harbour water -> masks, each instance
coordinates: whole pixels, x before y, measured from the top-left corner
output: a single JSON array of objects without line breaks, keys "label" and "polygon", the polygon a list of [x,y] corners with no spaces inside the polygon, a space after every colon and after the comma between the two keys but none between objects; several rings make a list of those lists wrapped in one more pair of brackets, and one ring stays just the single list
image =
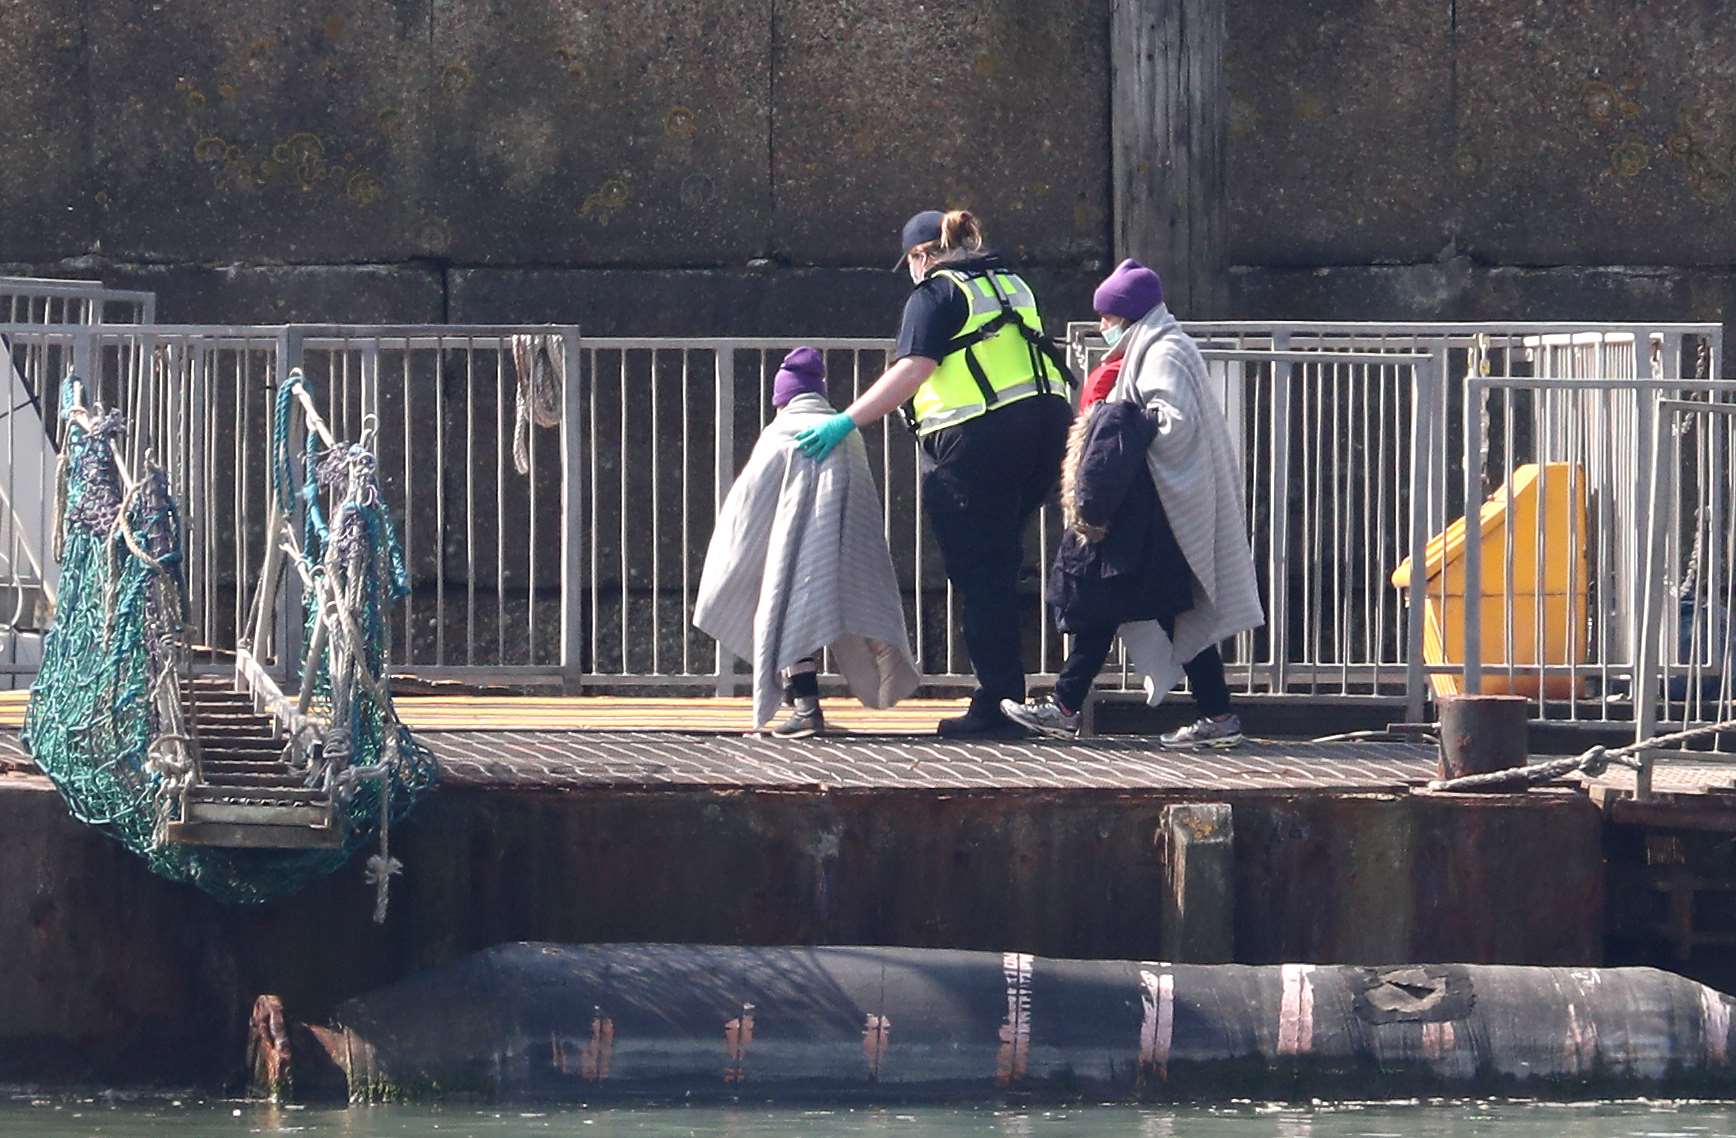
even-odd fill
[{"label": "harbour water", "polygon": [[1418,1103],[1325,1104],[1309,1107],[1245,1103],[1218,1107],[916,1108],[687,1108],[679,1106],[558,1110],[396,1106],[342,1109],[191,1100],[127,1101],[98,1097],[71,1099],[16,1098],[0,1105],[0,1135],[39,1138],[234,1138],[255,1135],[304,1135],[313,1138],[680,1138],[1010,1138],[1481,1138],[1718,1138],[1736,1134],[1736,1102],[1645,1102],[1558,1104],[1495,1101]]}]

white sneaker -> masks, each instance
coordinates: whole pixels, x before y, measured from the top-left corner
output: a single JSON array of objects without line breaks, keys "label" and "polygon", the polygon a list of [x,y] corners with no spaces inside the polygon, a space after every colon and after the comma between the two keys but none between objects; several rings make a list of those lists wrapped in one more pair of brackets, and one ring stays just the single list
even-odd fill
[{"label": "white sneaker", "polygon": [[1080,713],[1065,713],[1051,695],[1020,703],[1004,699],[1000,705],[1002,712],[1012,721],[1034,732],[1049,737],[1068,740],[1076,738],[1079,732],[1082,718]]},{"label": "white sneaker", "polygon": [[1242,743],[1244,739],[1239,718],[1233,714],[1217,718],[1202,718],[1173,732],[1162,734],[1159,741],[1164,747],[1176,749],[1231,749]]}]

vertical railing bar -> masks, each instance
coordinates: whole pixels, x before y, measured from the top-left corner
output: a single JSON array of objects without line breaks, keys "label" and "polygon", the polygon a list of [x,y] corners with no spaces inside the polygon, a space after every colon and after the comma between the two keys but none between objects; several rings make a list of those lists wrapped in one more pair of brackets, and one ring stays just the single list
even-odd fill
[{"label": "vertical railing bar", "polygon": [[[1396,387],[1399,368],[1382,364],[1377,370],[1374,417],[1377,452],[1376,460],[1377,480],[1375,509],[1376,521],[1375,548],[1383,562],[1373,576],[1372,590],[1373,624],[1373,688],[1378,693],[1382,684],[1382,665],[1388,662],[1387,619],[1390,599],[1383,559],[1398,549],[1400,527],[1394,523],[1400,498],[1399,483],[1403,461],[1395,413],[1390,420],[1391,430],[1389,434],[1389,405],[1395,412],[1400,401]],[[1420,573],[1423,567],[1413,562],[1413,573]],[[1390,471],[1388,459],[1389,437],[1392,451]],[[1389,499],[1395,516],[1389,517]],[[1402,619],[1402,615],[1394,612],[1395,619]],[[1415,494],[1414,481],[1409,492]],[[1382,351],[1387,350],[1382,337]]]},{"label": "vertical railing bar", "polygon": [[686,677],[693,674],[691,659],[691,628],[693,615],[691,593],[691,541],[690,460],[690,422],[691,416],[689,391],[692,349],[685,346],[680,349],[681,357],[681,482],[682,640],[682,657],[681,674]]},{"label": "vertical railing bar", "polygon": [[582,615],[583,561],[583,465],[577,416],[581,400],[581,369],[579,329],[570,325],[559,332],[561,355],[561,387],[559,407],[559,443],[562,473],[560,490],[561,530],[560,534],[561,572],[559,599],[560,627],[559,652],[563,694],[574,695],[582,689],[584,629]]},{"label": "vertical railing bar", "polygon": [[[1516,525],[1513,477],[1515,469],[1515,439],[1513,405],[1513,387],[1505,386],[1500,389],[1504,408],[1503,499],[1503,534],[1504,538],[1502,584],[1503,606],[1502,642],[1507,679],[1506,692],[1516,692],[1514,612],[1516,598],[1514,577]],[[1481,540],[1481,521],[1467,527],[1467,541]],[[1478,613],[1473,619],[1481,620],[1481,595],[1475,604]],[[1537,513],[1541,514],[1544,503],[1537,499]]]},{"label": "vertical railing bar", "polygon": [[1359,365],[1357,373],[1361,393],[1360,408],[1362,451],[1359,467],[1364,473],[1361,482],[1362,530],[1361,585],[1361,660],[1370,667],[1370,694],[1379,695],[1380,659],[1376,638],[1381,598],[1378,592],[1383,548],[1381,540],[1384,472],[1381,461],[1384,450],[1384,439],[1379,438],[1378,421],[1374,418],[1382,369],[1377,366]]},{"label": "vertical railing bar", "polygon": [[926,590],[925,549],[923,538],[923,499],[922,486],[923,478],[921,442],[919,438],[913,448],[913,492],[912,530],[915,571],[914,582],[914,605],[916,653],[919,669],[926,671],[928,667],[926,651],[926,633],[924,617],[924,602]]},{"label": "vertical railing bar", "polygon": [[1335,614],[1335,638],[1340,667],[1340,695],[1349,692],[1350,618],[1352,596],[1350,565],[1350,497],[1353,492],[1349,458],[1350,443],[1353,426],[1355,368],[1351,365],[1335,364],[1333,368],[1333,451],[1335,467],[1333,477],[1335,491],[1342,487],[1341,492],[1334,492],[1334,545],[1339,602]]},{"label": "vertical railing bar", "polygon": [[1585,491],[1583,432],[1584,418],[1581,393],[1564,393],[1562,412],[1562,427],[1565,433],[1565,458],[1568,463],[1569,541],[1567,552],[1567,593],[1564,602],[1567,613],[1563,633],[1563,655],[1573,666],[1568,685],[1569,718],[1574,721],[1580,720],[1581,681],[1579,669],[1585,662],[1577,649],[1578,637],[1583,634],[1588,615],[1579,608],[1578,599],[1586,584],[1582,562],[1583,524],[1579,508],[1580,497]]},{"label": "vertical railing bar", "polygon": [[661,675],[661,549],[660,453],[661,449],[660,418],[660,406],[658,392],[658,349],[654,346],[650,350],[649,386],[650,390],[650,413],[651,491],[650,495],[651,531],[651,565],[650,588],[651,623],[651,671],[653,675]]},{"label": "vertical railing bar", "polygon": [[[497,367],[494,378],[495,402],[494,482],[496,499],[495,507],[495,633],[496,665],[503,666],[510,664],[507,646],[508,609],[507,598],[509,581],[507,539],[508,522],[507,503],[507,487],[509,483],[509,457],[515,436],[508,434],[506,404],[507,375],[504,368]],[[474,374],[472,364],[467,360],[467,368]],[[510,468],[516,474],[515,459]]]},{"label": "vertical railing bar", "polygon": [[[465,662],[468,667],[476,664],[477,579],[478,573],[476,528],[477,503],[476,496],[475,375],[466,375],[465,392],[465,553],[466,573]],[[443,336],[437,340],[434,352],[435,380],[437,387],[444,387],[446,344]]]},{"label": "vertical railing bar", "polygon": [[1703,668],[1701,660],[1711,641],[1705,618],[1712,600],[1707,586],[1709,565],[1715,564],[1716,554],[1711,551],[1705,526],[1710,509],[1708,451],[1709,434],[1712,424],[1710,414],[1705,417],[1703,429],[1686,414],[1677,413],[1678,433],[1685,433],[1693,422],[1696,490],[1693,548],[1699,551],[1699,559],[1694,565],[1694,575],[1690,599],[1693,609],[1690,628],[1685,697],[1685,718],[1690,721],[1704,721],[1704,701],[1702,695]]},{"label": "vertical railing bar", "polygon": [[206,572],[204,611],[202,618],[205,645],[217,643],[218,567],[220,556],[217,541],[217,506],[218,492],[216,480],[217,407],[223,348],[215,347],[208,353],[205,361],[204,400],[200,406],[200,417],[203,424],[203,485],[201,497],[205,510],[205,550]]},{"label": "vertical railing bar", "polygon": [[[1310,694],[1318,694],[1320,690],[1324,596],[1323,565],[1325,540],[1322,531],[1324,512],[1320,499],[1324,492],[1326,451],[1324,440],[1315,435],[1309,453],[1308,481],[1304,499],[1311,504],[1306,511],[1309,578],[1306,599],[1307,624],[1309,641]],[[1318,429],[1327,417],[1320,412],[1326,391],[1326,374],[1324,364],[1313,365],[1313,382],[1310,386],[1314,411],[1312,419]]]},{"label": "vertical railing bar", "polygon": [[[446,555],[447,549],[446,502],[447,469],[445,449],[446,421],[446,386],[438,342],[434,353],[436,362],[434,382],[435,406],[434,426],[435,440],[435,464],[428,483],[433,489],[435,500],[435,639],[435,667],[446,664],[445,633],[448,616],[446,597]],[[404,346],[406,367],[411,363],[413,351],[412,341],[406,336]],[[474,383],[474,368],[466,368],[466,388]]]},{"label": "vertical railing bar", "polygon": [[229,504],[234,535],[234,642],[226,647],[236,647],[241,641],[241,624],[247,617],[248,578],[248,544],[247,471],[251,464],[248,458],[248,394],[253,384],[253,349],[248,347],[242,350],[234,378],[234,491]]},{"label": "vertical railing bar", "polygon": [[[734,477],[734,348],[728,341],[717,343],[714,349],[714,481],[713,524],[720,514]],[[722,696],[732,695],[735,689],[733,657],[719,644],[715,656],[716,695]]]},{"label": "vertical railing bar", "polygon": [[413,416],[415,399],[409,355],[406,351],[400,367],[400,387],[402,395],[401,437],[403,446],[401,470],[404,525],[403,557],[411,580],[411,591],[403,600],[404,654],[407,660],[415,660],[415,644],[413,619],[417,565],[414,554],[415,506],[413,495],[415,484]]},{"label": "vertical railing bar", "polygon": [[[1549,497],[1549,465],[1552,455],[1549,449],[1553,432],[1552,391],[1538,392],[1533,405],[1534,429],[1533,447],[1539,469],[1537,508],[1534,518],[1533,596],[1534,626],[1531,645],[1538,676],[1538,717],[1546,720],[1548,708],[1548,685],[1546,681],[1548,600],[1544,588],[1544,565],[1549,552],[1545,543]],[[1539,401],[1541,405],[1541,424],[1536,423]]]},{"label": "vertical railing bar", "polygon": [[1464,385],[1463,416],[1464,449],[1465,585],[1461,616],[1464,626],[1462,642],[1464,646],[1464,691],[1473,695],[1482,692],[1481,672],[1482,668],[1480,614],[1482,595],[1481,502],[1480,468],[1483,450],[1483,427],[1479,400],[1481,389],[1477,376],[1467,375]]},{"label": "vertical railing bar", "polygon": [[[1736,495],[1736,464],[1733,460],[1732,432],[1736,430],[1736,415],[1726,414],[1721,417],[1723,428],[1717,436],[1721,441],[1722,461],[1714,464],[1716,469],[1723,471],[1722,497],[1718,516],[1712,525],[1714,535],[1723,534],[1722,572],[1724,603],[1721,625],[1716,631],[1722,645],[1720,671],[1721,679],[1716,719],[1721,722],[1732,718],[1733,693],[1736,689],[1736,638],[1731,621],[1736,614],[1736,527],[1726,520],[1729,504]],[[1720,736],[1714,744],[1722,749],[1724,739]]]},{"label": "vertical railing bar", "polygon": [[[537,626],[537,605],[540,586],[539,563],[539,522],[541,493],[538,460],[539,449],[537,440],[540,430],[536,425],[532,403],[535,394],[528,389],[531,378],[529,374],[516,378],[526,384],[525,413],[530,418],[526,428],[527,443],[528,497],[526,607],[526,641],[525,664],[534,666],[538,661]],[[501,384],[511,369],[506,348],[497,341],[494,352],[495,370]]]},{"label": "vertical railing bar", "polygon": [[[1635,742],[1656,736],[1659,721],[1658,684],[1660,638],[1667,604],[1665,597],[1666,580],[1664,540],[1667,536],[1666,503],[1673,495],[1674,465],[1655,461],[1651,466],[1647,518],[1648,539],[1642,548],[1644,569],[1640,609],[1640,633],[1636,655],[1634,694]],[[1661,415],[1654,422],[1653,455],[1660,454],[1667,420]],[[1639,791],[1648,792],[1650,757],[1642,754]]]},{"label": "vertical railing bar", "polygon": [[1424,722],[1428,683],[1424,646],[1427,617],[1427,547],[1430,529],[1430,499],[1426,488],[1431,478],[1432,439],[1439,433],[1444,438],[1444,424],[1437,428],[1434,415],[1433,385],[1442,381],[1433,358],[1425,365],[1411,364],[1411,406],[1409,475],[1409,552],[1411,572],[1406,619],[1406,720],[1413,723]]},{"label": "vertical railing bar", "polygon": [[624,349],[619,354],[618,380],[619,402],[619,453],[622,457],[618,463],[619,503],[618,527],[619,541],[618,558],[620,582],[620,622],[622,674],[630,674],[630,634],[628,464],[625,458],[629,426],[628,405],[628,351]]},{"label": "vertical railing bar", "polygon": [[[1292,381],[1298,369],[1292,364],[1274,361],[1267,365],[1271,381],[1270,417],[1272,436],[1272,468],[1270,472],[1270,532],[1268,555],[1269,605],[1268,620],[1271,669],[1269,687],[1274,694],[1288,691],[1289,649],[1289,605],[1288,601],[1290,564],[1289,503],[1290,475],[1290,416]],[[1273,335],[1273,349],[1281,351],[1289,348],[1288,335]]]},{"label": "vertical railing bar", "polygon": [[603,672],[601,625],[600,471],[598,457],[599,428],[597,406],[601,384],[598,373],[598,350],[593,348],[589,351],[587,415],[589,427],[589,440],[586,450],[589,457],[589,561],[591,640],[591,670],[599,675]]},{"label": "vertical railing bar", "polygon": [[[1680,583],[1679,568],[1682,564],[1681,543],[1682,510],[1681,506],[1683,462],[1682,417],[1680,413],[1660,408],[1658,418],[1661,429],[1669,438],[1672,485],[1666,508],[1668,525],[1664,542],[1665,558],[1661,579],[1669,586],[1660,614],[1660,664],[1665,679],[1664,706],[1670,720],[1675,719],[1668,688],[1673,677],[1677,638],[1663,634],[1665,620],[1675,617],[1667,627],[1675,630],[1679,625],[1679,614],[1670,612],[1671,602],[1677,599]],[[1688,701],[1683,699],[1682,719],[1678,726],[1685,729],[1689,710]],[[1669,398],[1673,393],[1659,391],[1660,398]]]}]

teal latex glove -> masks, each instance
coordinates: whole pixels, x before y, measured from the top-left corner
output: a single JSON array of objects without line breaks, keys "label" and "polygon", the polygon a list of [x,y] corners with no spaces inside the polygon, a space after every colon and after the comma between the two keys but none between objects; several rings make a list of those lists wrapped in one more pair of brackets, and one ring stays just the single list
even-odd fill
[{"label": "teal latex glove", "polygon": [[854,421],[847,413],[840,412],[824,420],[817,425],[798,432],[795,437],[798,448],[807,456],[820,462],[857,427]]}]

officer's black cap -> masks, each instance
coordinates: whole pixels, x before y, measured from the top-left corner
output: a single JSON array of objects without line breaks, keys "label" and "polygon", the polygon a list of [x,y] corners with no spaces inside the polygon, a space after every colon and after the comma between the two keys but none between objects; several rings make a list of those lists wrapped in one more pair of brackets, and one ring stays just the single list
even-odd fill
[{"label": "officer's black cap", "polygon": [[910,251],[920,245],[939,240],[941,233],[944,214],[941,210],[923,210],[914,215],[904,224],[901,235],[901,247],[903,251],[893,267],[895,270],[903,267]]}]

